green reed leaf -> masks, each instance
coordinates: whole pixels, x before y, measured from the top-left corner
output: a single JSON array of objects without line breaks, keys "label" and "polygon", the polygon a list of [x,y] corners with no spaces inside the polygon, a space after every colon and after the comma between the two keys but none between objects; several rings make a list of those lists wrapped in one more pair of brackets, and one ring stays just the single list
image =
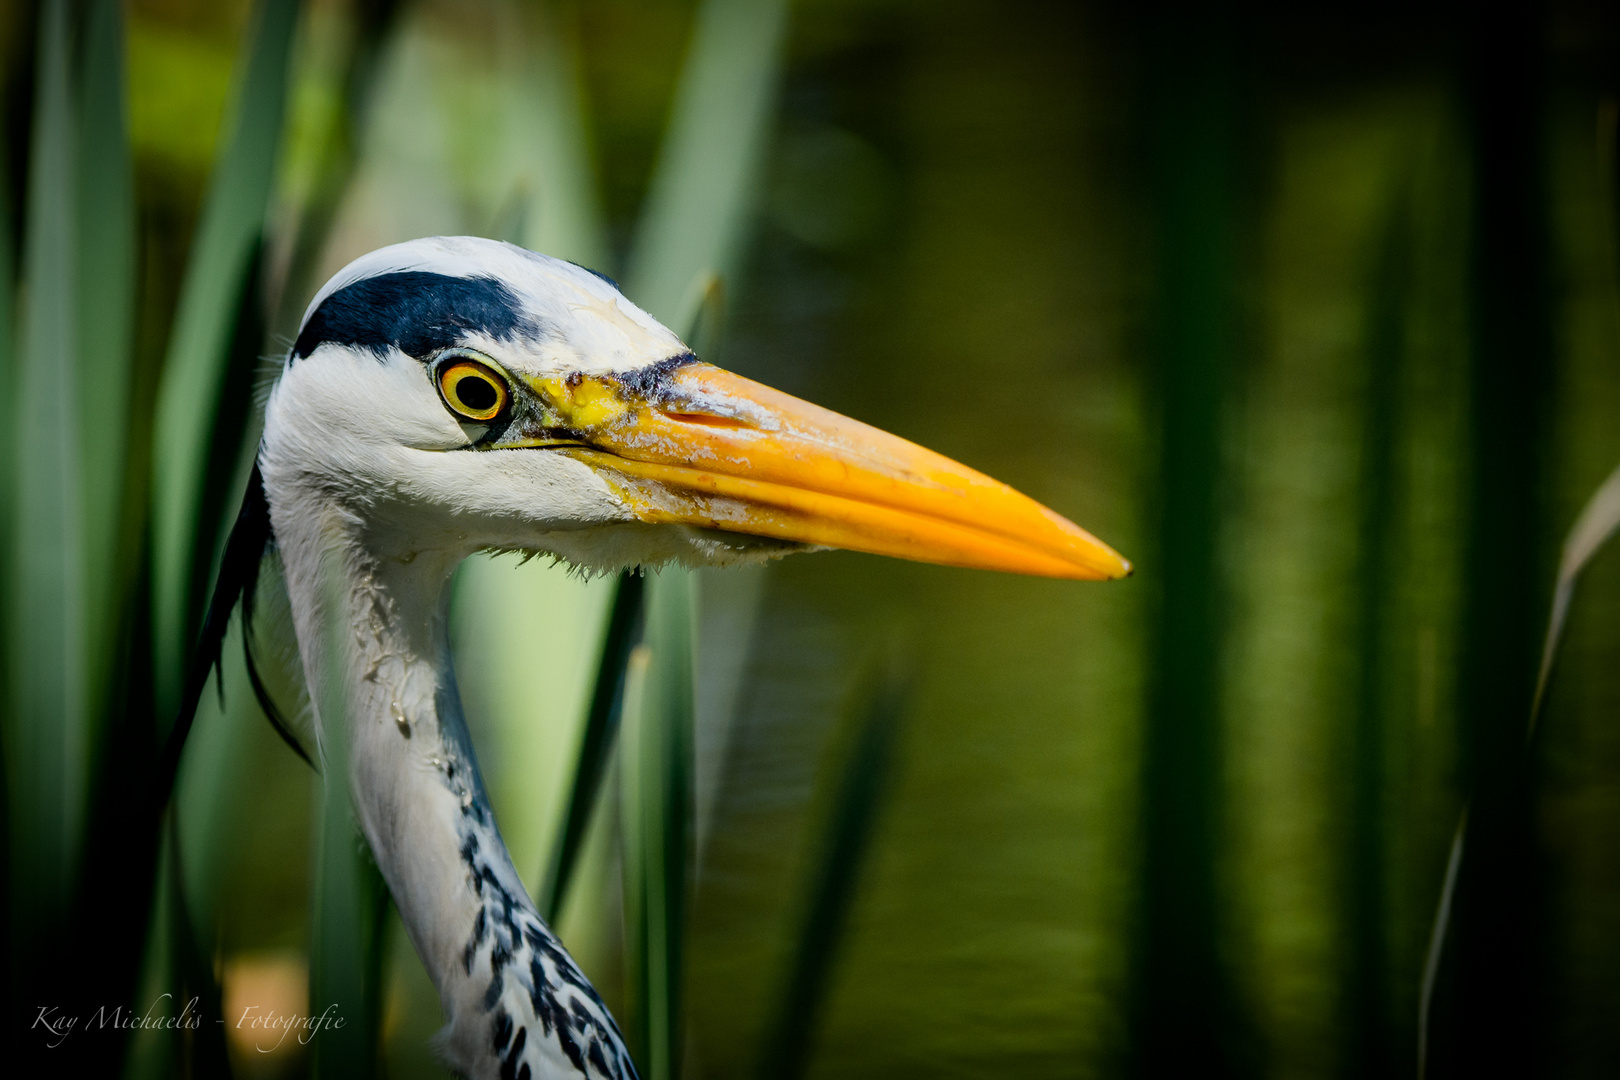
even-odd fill
[{"label": "green reed leaf", "polygon": [[280,284],[280,293],[270,320],[275,333],[294,335],[305,304],[320,283],[312,281],[341,204],[356,170],[361,129],[376,86],[382,50],[402,8],[401,0],[358,0],[345,11],[351,23],[340,83],[342,99],[333,110],[330,125],[318,147],[287,255],[287,268]]},{"label": "green reed leaf", "polygon": [[[1564,629],[1580,576],[1592,559],[1620,529],[1620,467],[1616,468],[1590,497],[1565,538],[1526,733],[1527,740],[1534,736],[1556,660]],[[1417,1070],[1418,1080],[1423,1080],[1428,1070],[1433,1000],[1451,924],[1459,877],[1467,846],[1469,806],[1465,805],[1456,827],[1428,941],[1419,997]]]},{"label": "green reed leaf", "polygon": [[[649,727],[655,722],[646,703],[651,647],[642,643],[632,649],[626,662],[619,759],[620,775],[620,821],[623,849],[622,869],[626,964],[631,997],[629,1012],[623,1024],[632,1054],[646,1065],[648,1051],[648,1009],[647,918],[649,878],[645,853],[650,845],[648,817],[657,810],[656,793],[647,777],[657,778],[658,770],[648,763]],[[647,807],[649,794],[655,796],[654,807]]]},{"label": "green reed leaf", "polygon": [[77,364],[82,525],[84,534],[87,683],[91,711],[97,711],[108,688],[116,639],[131,576],[134,532],[123,527],[135,293],[135,205],[133,171],[126,122],[122,7],[116,0],[96,0],[86,8],[83,31],[77,157]]},{"label": "green reed leaf", "polygon": [[608,266],[610,255],[589,147],[588,126],[581,87],[581,63],[577,31],[556,5],[530,4],[518,12],[533,54],[518,78],[517,99],[511,120],[521,182],[529,189],[528,205],[515,241],[534,250],[596,268]]},{"label": "green reed leaf", "polygon": [[805,1075],[817,1018],[822,1011],[859,882],[859,874],[875,828],[890,777],[894,746],[910,690],[911,677],[894,658],[885,666],[860,717],[855,742],[844,764],[816,863],[805,891],[803,917],[777,1009],[766,1038],[759,1076],[787,1080]]},{"label": "green reed leaf", "polygon": [[297,12],[296,0],[262,0],[230,114],[229,131],[214,169],[177,307],[175,326],[159,390],[154,428],[152,532],[153,554],[153,645],[159,716],[173,713],[212,554],[215,523],[200,520],[221,397],[225,388],[239,298],[251,275],[263,228],[281,135],[289,53]]},{"label": "green reed leaf", "polygon": [[626,943],[633,993],[631,1043],[649,1080],[665,1080],[678,1075],[681,1043],[680,979],[691,841],[692,655],[695,574],[665,569],[648,588],[646,641],[630,652],[621,756],[623,802]]},{"label": "green reed leaf", "polygon": [[672,116],[635,239],[627,277],[628,293],[635,302],[672,327],[683,328],[692,323],[692,311],[682,309],[683,298],[691,302],[690,284],[702,271],[713,270],[723,281],[732,279],[756,188],[775,99],[788,10],[786,0],[707,0],[699,10],[693,39],[677,92]]},{"label": "green reed leaf", "polygon": [[[226,127],[188,260],[154,411],[151,479],[151,592],[153,683],[158,722],[171,723],[206,595],[220,526],[237,472],[251,378],[263,345],[261,245],[281,131],[289,52],[298,9],[295,0],[263,0],[255,14]],[[206,703],[174,783],[172,846],[185,841],[185,856],[165,893],[168,909],[187,913],[169,932],[168,975],[196,980],[213,979],[212,951],[217,935],[217,895],[228,846],[219,832],[226,780],[240,769],[241,728],[253,705],[234,666],[235,686],[221,708]]]},{"label": "green reed leaf", "polygon": [[1529,733],[1533,735],[1553,668],[1570,607],[1580,575],[1592,559],[1620,528],[1620,467],[1617,467],[1589,499],[1565,539],[1556,582],[1553,602],[1543,648],[1529,723]]},{"label": "green reed leaf", "polygon": [[669,568],[652,581],[647,602],[647,640],[652,654],[645,709],[641,779],[645,790],[643,853],[646,869],[645,966],[647,1051],[646,1060],[649,1080],[667,1080],[678,1075],[682,1042],[682,962],[691,852],[694,687],[694,635],[697,577],[692,571]]},{"label": "green reed leaf", "polygon": [[[12,388],[17,375],[13,368],[17,329],[15,321],[17,295],[14,239],[11,226],[12,199],[6,177],[0,175],[0,415],[9,431],[14,421],[12,410],[16,406]],[[13,455],[19,450],[14,437],[0,431],[0,574],[8,581],[13,570],[10,555],[12,541],[12,491],[16,480]],[[0,619],[0,684],[13,685],[5,676],[11,658],[7,644],[11,628],[9,619]],[[7,717],[11,706],[10,695],[0,693],[0,732],[9,732]]]},{"label": "green reed leaf", "polygon": [[23,263],[28,298],[22,314],[21,356],[15,375],[14,415],[10,419],[13,511],[8,611],[11,722],[6,750],[12,806],[13,918],[25,925],[52,925],[67,903],[75,864],[85,798],[86,731],[83,536],[76,358],[76,140],[70,4],[56,0],[41,6],[32,144],[30,148]]},{"label": "green reed leaf", "polygon": [[623,717],[629,657],[641,639],[646,578],[635,571],[625,571],[618,578],[588,710],[571,779],[568,798],[537,899],[537,907],[549,924],[556,920],[583,847],[587,828]]}]

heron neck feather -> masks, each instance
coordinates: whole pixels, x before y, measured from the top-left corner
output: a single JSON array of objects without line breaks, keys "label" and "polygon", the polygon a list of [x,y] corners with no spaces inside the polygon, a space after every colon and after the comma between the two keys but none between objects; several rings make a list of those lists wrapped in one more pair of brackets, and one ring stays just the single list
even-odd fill
[{"label": "heron neck feather", "polygon": [[537,913],[495,825],[462,713],[449,647],[448,616],[450,575],[466,552],[449,550],[380,554],[353,517],[325,507],[279,505],[272,495],[272,510],[313,702],[322,702],[321,686],[338,689],[345,717],[318,716],[322,741],[347,737],[348,780],[358,820],[420,957],[439,992],[450,1022],[438,1037],[438,1048],[454,1068],[469,1078],[505,1076],[635,1078],[635,1071],[617,1028],[596,993]]}]

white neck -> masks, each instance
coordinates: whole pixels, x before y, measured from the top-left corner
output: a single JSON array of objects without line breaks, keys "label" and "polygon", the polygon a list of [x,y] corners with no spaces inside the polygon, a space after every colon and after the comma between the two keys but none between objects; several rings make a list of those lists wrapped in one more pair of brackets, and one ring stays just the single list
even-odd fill
[{"label": "white neck", "polygon": [[[635,1078],[635,1072],[616,1026],[598,997],[536,912],[496,828],[461,711],[447,639],[448,584],[465,551],[378,552],[393,546],[367,537],[364,523],[316,496],[278,501],[272,492],[271,509],[313,702],[327,679],[339,679],[347,711],[349,778],[357,819],[450,1021],[436,1042],[451,1066],[472,1080],[520,1077]],[[322,596],[341,602],[342,655],[329,655],[321,643],[331,639]],[[322,717],[322,739],[340,737],[341,725]],[[323,563],[337,576],[338,588],[323,584]]]}]

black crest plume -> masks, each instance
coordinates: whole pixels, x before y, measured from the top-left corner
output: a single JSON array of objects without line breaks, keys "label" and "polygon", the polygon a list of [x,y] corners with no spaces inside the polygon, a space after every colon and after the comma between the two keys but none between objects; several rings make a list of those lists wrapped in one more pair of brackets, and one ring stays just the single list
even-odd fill
[{"label": "black crest plume", "polygon": [[253,608],[262,559],[273,536],[269,509],[258,464],[253,465],[242,504],[226,544],[212,594],[186,678],[179,710],[164,749],[160,791],[166,793],[172,784],[181,751],[192,724],[211,671],[221,673],[223,642],[234,607],[241,601],[244,657],[253,692],[274,730],[298,756],[313,767],[311,758],[290,730],[262,682],[253,653]]}]

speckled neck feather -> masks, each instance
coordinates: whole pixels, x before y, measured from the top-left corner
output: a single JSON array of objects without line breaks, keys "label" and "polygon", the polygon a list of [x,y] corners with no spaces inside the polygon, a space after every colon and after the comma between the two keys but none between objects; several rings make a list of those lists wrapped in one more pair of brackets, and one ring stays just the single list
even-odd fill
[{"label": "speckled neck feather", "polygon": [[[341,680],[348,712],[350,783],[359,821],[408,931],[439,993],[450,1022],[436,1040],[448,1064],[470,1080],[573,1077],[631,1080],[636,1074],[621,1036],[604,1004],[533,906],[496,827],[466,730],[449,653],[447,630],[448,584],[460,553],[426,552],[382,557],[367,548],[358,521],[310,498],[304,506],[271,506],[312,692],[328,677]],[[323,575],[335,572],[341,581],[344,656],[324,654]],[[340,738],[339,726],[323,719],[322,739]]]}]

